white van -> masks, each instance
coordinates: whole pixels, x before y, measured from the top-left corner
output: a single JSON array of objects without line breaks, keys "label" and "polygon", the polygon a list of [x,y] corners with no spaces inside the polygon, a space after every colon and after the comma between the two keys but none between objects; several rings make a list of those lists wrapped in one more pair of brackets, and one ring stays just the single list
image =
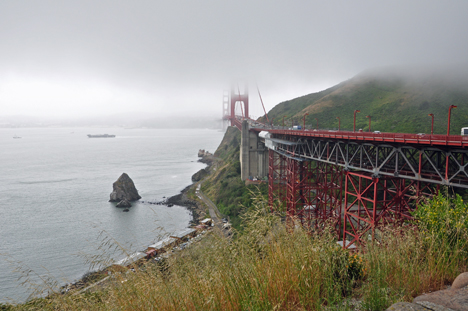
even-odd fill
[{"label": "white van", "polygon": [[468,135],[468,127],[465,127],[461,128],[461,135],[463,136]]}]

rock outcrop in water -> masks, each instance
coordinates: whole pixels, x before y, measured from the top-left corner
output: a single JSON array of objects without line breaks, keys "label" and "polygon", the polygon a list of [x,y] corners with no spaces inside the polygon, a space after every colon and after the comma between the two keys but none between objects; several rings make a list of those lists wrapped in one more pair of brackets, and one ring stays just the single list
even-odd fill
[{"label": "rock outcrop in water", "polygon": [[200,149],[198,153],[198,157],[201,158],[197,161],[203,163],[210,165],[211,165],[214,160],[214,158],[213,154],[208,151],[203,150],[205,149]]},{"label": "rock outcrop in water", "polygon": [[123,200],[131,201],[135,201],[141,199],[141,197],[138,193],[137,189],[135,187],[134,183],[130,177],[124,172],[118,179],[117,181],[113,183],[113,192],[110,194],[110,198],[109,202],[120,202]]}]

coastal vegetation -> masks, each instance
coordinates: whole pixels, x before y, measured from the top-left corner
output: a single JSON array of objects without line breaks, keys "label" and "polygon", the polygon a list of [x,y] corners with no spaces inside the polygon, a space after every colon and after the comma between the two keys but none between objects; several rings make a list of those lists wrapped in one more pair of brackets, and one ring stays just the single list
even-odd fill
[{"label": "coastal vegetation", "polygon": [[228,217],[232,225],[237,229],[242,229],[242,222],[241,215],[253,207],[252,192],[259,190],[262,196],[266,197],[268,191],[266,182],[260,183],[256,185],[245,185],[245,182],[241,180],[241,168],[239,158],[241,136],[239,130],[234,127],[229,127],[221,143],[214,154],[217,159],[216,168],[209,177],[202,185],[201,189],[217,206],[219,210],[224,216]]},{"label": "coastal vegetation", "polygon": [[340,248],[332,234],[326,230],[320,233],[308,231],[300,227],[286,225],[281,219],[281,215],[271,213],[261,195],[254,197],[253,207],[243,215],[244,228],[235,239],[230,241],[215,233],[171,257],[163,264],[147,264],[136,270],[114,275],[114,281],[110,286],[90,292],[75,294],[54,294],[18,305],[2,305],[0,309],[8,310],[225,310],[355,310],[358,305],[361,310],[383,310],[396,301],[410,301],[419,294],[444,288],[461,272],[466,271],[468,259],[468,231],[467,204],[458,196],[452,196],[446,193],[422,204],[415,216],[415,221],[399,228],[385,228],[381,239],[368,244],[353,252]]}]

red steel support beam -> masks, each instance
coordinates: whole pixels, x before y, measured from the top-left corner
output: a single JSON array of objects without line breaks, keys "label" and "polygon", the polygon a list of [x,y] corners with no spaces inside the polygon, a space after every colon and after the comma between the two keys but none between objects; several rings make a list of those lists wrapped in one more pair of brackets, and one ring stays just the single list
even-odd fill
[{"label": "red steel support beam", "polygon": [[387,177],[381,178],[375,178],[366,173],[360,172],[353,172],[347,171],[345,181],[345,207],[343,221],[343,235],[344,247],[347,248],[354,244],[355,246],[365,244],[372,239],[379,238],[382,233],[378,228],[387,224],[400,225],[412,218],[411,212],[415,210],[423,197],[430,197],[438,192],[438,187],[434,187],[430,184],[408,179]]},{"label": "red steel support beam", "polygon": [[271,211],[277,210],[282,211],[284,210],[284,205],[286,201],[286,173],[284,156],[277,153],[270,149],[269,152],[269,172],[268,176],[269,186],[269,203]]}]

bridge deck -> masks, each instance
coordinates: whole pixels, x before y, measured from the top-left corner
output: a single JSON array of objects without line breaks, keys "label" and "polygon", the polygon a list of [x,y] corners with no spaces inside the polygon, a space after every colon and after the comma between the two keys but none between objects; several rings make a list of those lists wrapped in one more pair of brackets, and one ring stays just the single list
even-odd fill
[{"label": "bridge deck", "polygon": [[434,146],[447,146],[464,148],[468,148],[468,136],[450,135],[451,136],[443,135],[409,134],[405,133],[384,133],[362,132],[340,131],[316,130],[297,130],[275,129],[264,127],[251,127],[251,131],[267,131],[273,134],[281,134],[293,136],[325,138],[339,140],[346,140],[390,143],[394,144],[396,143],[400,144]]}]

